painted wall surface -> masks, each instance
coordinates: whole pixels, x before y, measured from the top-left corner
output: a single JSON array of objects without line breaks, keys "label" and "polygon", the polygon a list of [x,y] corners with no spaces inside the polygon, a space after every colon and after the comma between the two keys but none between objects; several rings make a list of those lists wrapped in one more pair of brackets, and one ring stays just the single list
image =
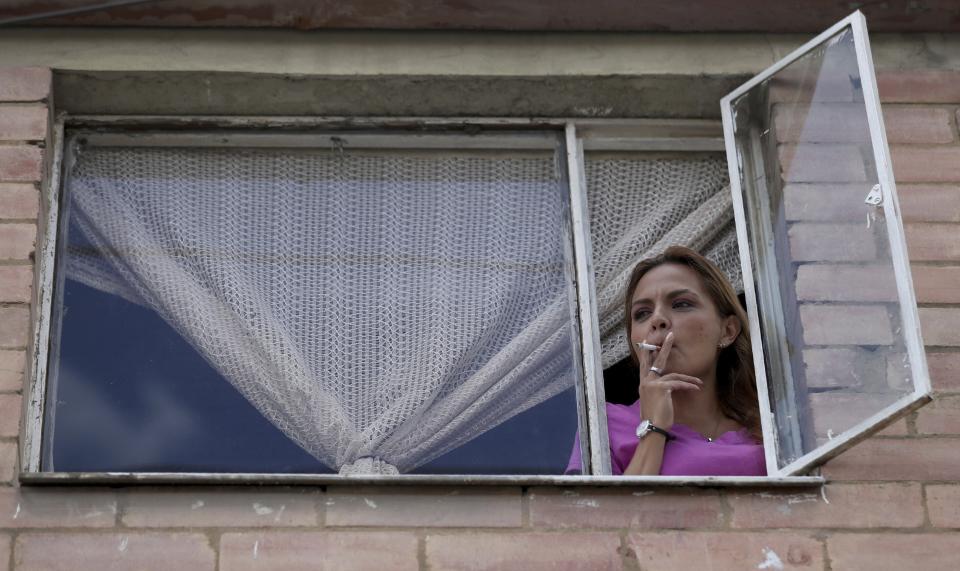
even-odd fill
[{"label": "painted wall surface", "polygon": [[941,58],[929,58],[926,66],[881,71],[879,80],[935,394],[934,402],[825,465],[826,486],[812,489],[687,489],[399,487],[194,488],[98,487],[45,488],[21,486],[17,478],[25,367],[29,346],[40,199],[49,135],[52,74],[48,67],[7,67],[0,70],[0,571],[52,569],[221,569],[227,571],[253,569],[601,569],[953,569],[960,546],[960,135],[960,74]]}]

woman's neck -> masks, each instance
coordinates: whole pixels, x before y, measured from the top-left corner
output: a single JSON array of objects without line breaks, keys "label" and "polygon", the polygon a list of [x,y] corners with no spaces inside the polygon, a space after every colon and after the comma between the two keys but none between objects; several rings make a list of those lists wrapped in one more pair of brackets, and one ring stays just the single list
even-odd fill
[{"label": "woman's neck", "polygon": [[676,391],[672,393],[674,405],[674,417],[675,423],[683,424],[710,438],[714,438],[719,434],[715,434],[720,426],[724,424],[725,417],[720,409],[716,391],[716,384],[715,379],[705,378],[703,388],[698,391]]}]

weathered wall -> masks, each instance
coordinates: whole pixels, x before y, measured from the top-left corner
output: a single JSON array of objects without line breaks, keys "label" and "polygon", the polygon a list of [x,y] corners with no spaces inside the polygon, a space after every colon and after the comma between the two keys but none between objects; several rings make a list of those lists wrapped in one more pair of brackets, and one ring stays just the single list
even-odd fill
[{"label": "weathered wall", "polygon": [[936,397],[936,401],[828,464],[823,470],[830,483],[821,489],[798,490],[533,488],[309,488],[33,488],[20,486],[16,476],[33,281],[33,267],[51,95],[51,72],[46,69],[0,69],[0,571],[51,569],[277,569],[358,568],[439,569],[560,568],[695,569],[945,569],[954,567],[960,547],[960,208],[960,72],[927,69],[881,73],[880,82]]}]

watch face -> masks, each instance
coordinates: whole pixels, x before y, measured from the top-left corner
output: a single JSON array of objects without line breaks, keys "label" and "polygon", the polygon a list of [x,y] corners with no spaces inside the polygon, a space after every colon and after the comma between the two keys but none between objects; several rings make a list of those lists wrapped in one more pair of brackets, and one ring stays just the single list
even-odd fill
[{"label": "watch face", "polygon": [[636,430],[636,436],[641,439],[646,433],[650,431],[650,426],[651,424],[649,420],[643,420],[638,426]]}]

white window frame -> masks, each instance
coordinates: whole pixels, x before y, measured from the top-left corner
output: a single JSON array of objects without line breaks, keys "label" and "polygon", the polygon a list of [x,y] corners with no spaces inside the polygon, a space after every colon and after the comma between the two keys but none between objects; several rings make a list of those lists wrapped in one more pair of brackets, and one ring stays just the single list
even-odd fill
[{"label": "white window frame", "polygon": [[[780,278],[772,264],[774,253],[760,245],[766,254],[759,265],[761,282],[755,282],[747,227],[756,217],[747,215],[741,179],[741,163],[735,139],[734,102],[754,88],[803,57],[846,28],[852,29],[875,164],[882,193],[882,201],[904,332],[914,390],[826,443],[781,467],[778,462],[777,431],[769,397],[760,399],[767,469],[769,475],[788,476],[800,473],[823,463],[931,400],[931,384],[920,329],[920,324],[892,167],[877,87],[865,18],[860,11],[855,11],[721,99],[721,109],[745,291],[749,315],[758,391],[762,396],[771,394],[766,372],[766,356],[763,350],[765,331],[777,328],[780,338],[770,339],[770,346],[778,348],[784,339],[782,310],[772,284]],[[789,363],[775,355],[771,360],[774,367],[788,375]],[[761,326],[757,289],[761,290],[766,328]]]}]

